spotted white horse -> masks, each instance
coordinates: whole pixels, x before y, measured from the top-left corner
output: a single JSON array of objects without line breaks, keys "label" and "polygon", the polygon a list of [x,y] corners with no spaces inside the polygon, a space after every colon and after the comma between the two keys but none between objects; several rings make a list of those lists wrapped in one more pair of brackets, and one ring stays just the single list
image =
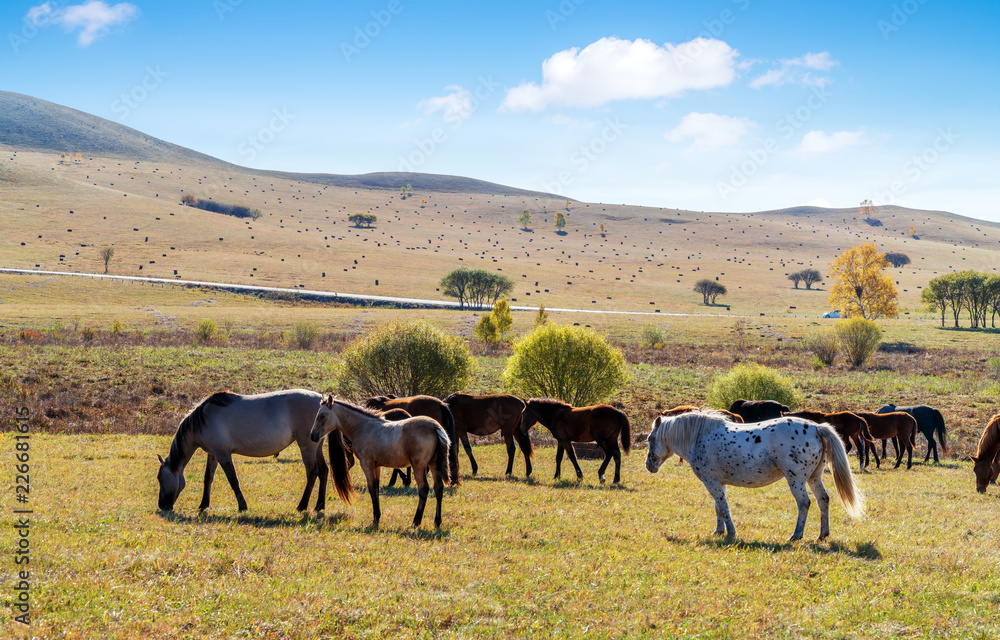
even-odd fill
[{"label": "spotted white horse", "polygon": [[849,515],[856,518],[863,514],[862,498],[853,480],[845,447],[831,426],[797,418],[782,418],[747,425],[728,422],[723,414],[696,411],[671,417],[660,416],[653,422],[646,464],[648,470],[655,474],[666,459],[675,454],[688,461],[695,474],[703,483],[715,501],[717,520],[716,535],[736,536],[726,496],[726,485],[760,488],[785,478],[798,505],[798,519],[791,540],[802,539],[810,503],[807,484],[821,507],[820,541],[829,536],[829,497],[822,483],[823,470],[829,463],[837,491]]}]

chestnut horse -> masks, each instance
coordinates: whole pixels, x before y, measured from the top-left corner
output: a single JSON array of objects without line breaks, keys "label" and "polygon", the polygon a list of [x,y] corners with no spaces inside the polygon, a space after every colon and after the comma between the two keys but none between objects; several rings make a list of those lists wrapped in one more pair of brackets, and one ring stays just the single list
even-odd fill
[{"label": "chestnut horse", "polygon": [[972,456],[974,463],[974,471],[976,478],[976,488],[978,492],[985,493],[989,483],[996,483],[1000,469],[1000,413],[994,416],[984,430],[979,442],[976,455]]},{"label": "chestnut horse", "polygon": [[534,424],[540,423],[550,431],[558,444],[554,480],[560,477],[563,452],[567,453],[576,471],[578,480],[582,480],[583,476],[571,442],[595,442],[606,453],[598,474],[601,483],[605,482],[605,471],[611,459],[615,460],[615,474],[613,483],[620,483],[621,450],[618,445],[619,437],[626,455],[631,450],[630,424],[626,415],[612,406],[603,404],[577,408],[557,399],[532,399],[527,402],[521,418],[521,431],[526,435]]},{"label": "chestnut horse", "polygon": [[[901,411],[887,413],[855,412],[867,423],[872,440],[892,438],[897,449],[897,461],[894,468],[898,468],[901,464],[904,449],[908,455],[907,469],[912,468],[912,457],[917,425],[916,421],[910,414]],[[880,467],[879,461],[874,443],[870,444],[866,443],[865,465],[868,461],[868,450],[876,454],[876,466]]]},{"label": "chestnut horse", "polygon": [[478,396],[456,393],[444,398],[454,417],[455,431],[469,457],[473,476],[478,472],[478,465],[474,457],[468,435],[486,436],[499,430],[503,436],[508,455],[507,476],[512,475],[515,452],[515,437],[525,458],[526,476],[530,476],[532,468],[531,461],[533,450],[530,438],[518,428],[525,403],[515,396],[502,394]]},{"label": "chestnut horse", "polygon": [[[867,464],[865,457],[868,443],[874,448],[874,442],[871,437],[868,426],[864,419],[851,412],[845,412],[827,413],[815,411],[797,411],[783,414],[788,417],[800,417],[820,424],[827,423],[834,427],[846,447],[846,451],[850,452],[852,443],[858,447],[859,470],[863,470]],[[876,453],[876,462],[878,465],[878,457]]]},{"label": "chestnut horse", "polygon": [[386,411],[393,409],[401,409],[407,412],[412,416],[425,416],[436,420],[445,430],[450,440],[451,449],[449,453],[450,473],[450,481],[452,485],[460,485],[458,450],[458,440],[455,433],[455,425],[453,415],[447,404],[435,397],[424,395],[418,395],[407,397],[397,397],[391,394],[381,396],[375,396],[368,399],[365,403],[365,407]]},{"label": "chestnut horse", "polygon": [[413,522],[414,528],[420,525],[429,492],[427,473],[429,468],[433,477],[436,506],[435,526],[440,527],[443,484],[449,477],[448,454],[450,442],[442,426],[432,419],[422,416],[409,418],[399,422],[387,421],[380,413],[338,400],[331,395],[322,401],[309,435],[315,443],[332,431],[337,430],[350,440],[366,478],[373,507],[373,527],[377,528],[381,514],[379,498],[380,468],[413,466],[418,492],[418,505]]}]

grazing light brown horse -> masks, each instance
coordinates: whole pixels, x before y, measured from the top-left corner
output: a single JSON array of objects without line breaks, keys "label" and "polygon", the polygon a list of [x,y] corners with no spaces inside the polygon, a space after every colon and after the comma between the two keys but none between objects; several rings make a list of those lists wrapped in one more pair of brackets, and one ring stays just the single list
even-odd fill
[{"label": "grazing light brown horse", "polygon": [[398,422],[387,421],[380,413],[335,399],[332,395],[324,399],[315,418],[310,434],[312,441],[318,442],[331,431],[338,430],[351,441],[353,449],[366,476],[367,484],[373,507],[373,527],[378,528],[381,513],[379,503],[380,467],[402,468],[408,466],[413,467],[418,493],[418,506],[413,522],[414,528],[420,525],[429,492],[426,473],[429,468],[433,477],[436,502],[435,526],[440,528],[443,484],[449,478],[448,452],[451,444],[443,428],[434,420],[421,415]]},{"label": "grazing light brown horse", "polygon": [[[900,467],[904,451],[908,454],[907,470],[912,467],[912,457],[917,425],[916,420],[909,414],[901,411],[886,413],[857,412],[855,413],[867,423],[872,440],[892,438],[897,448],[897,461],[894,468]],[[877,469],[880,465],[874,443],[870,444],[866,442],[865,464],[867,467],[869,450],[875,454]]]},{"label": "grazing light brown horse", "polygon": [[[863,470],[867,464],[865,456],[869,442],[873,449],[875,444],[872,438],[866,420],[851,412],[842,412],[828,413],[804,410],[783,414],[787,417],[799,417],[809,420],[818,424],[827,423],[834,427],[844,444],[848,453],[853,445],[858,447],[859,470]],[[876,453],[876,462],[878,466],[878,457]]]},{"label": "grazing light brown horse", "polygon": [[[320,444],[310,439],[310,430],[322,399],[320,394],[302,388],[262,394],[245,396],[227,392],[216,393],[203,400],[181,421],[166,459],[159,456],[160,466],[157,477],[159,484],[158,507],[164,511],[171,511],[178,496],[185,486],[184,469],[199,447],[208,453],[200,511],[209,508],[211,488],[217,466],[221,465],[236,496],[239,511],[246,511],[247,504],[240,487],[232,458],[233,454],[255,457],[274,456],[294,442],[298,443],[307,475],[307,483],[297,509],[305,512],[316,477],[320,481],[315,510],[324,511],[328,470]],[[351,489],[342,440],[338,435],[330,443],[331,458],[335,485],[339,495],[346,501]]]},{"label": "grazing light brown horse", "polygon": [[976,455],[972,456],[974,463],[974,471],[976,478],[976,487],[978,492],[985,493],[987,489],[987,484],[996,483],[1000,470],[1000,413],[993,416],[984,430],[979,442]]},{"label": "grazing light brown horse", "polygon": [[454,418],[447,404],[432,396],[420,395],[405,397],[397,397],[391,394],[381,396],[375,396],[368,399],[365,403],[365,407],[385,411],[396,409],[401,409],[407,412],[412,416],[423,416],[431,418],[438,422],[445,430],[450,440],[452,449],[449,453],[450,473],[450,481],[452,485],[460,485],[458,450],[458,440],[456,436]]},{"label": "grazing light brown horse", "polygon": [[515,396],[502,394],[477,396],[456,393],[444,398],[454,417],[456,435],[461,441],[470,461],[473,475],[478,472],[478,465],[474,457],[468,435],[485,436],[500,431],[503,436],[508,455],[507,476],[512,475],[515,452],[515,437],[525,458],[526,476],[530,476],[532,469],[531,460],[533,449],[531,438],[519,429],[524,402]]},{"label": "grazing light brown horse", "polygon": [[550,431],[558,444],[554,479],[560,478],[563,453],[567,453],[576,471],[578,480],[582,480],[583,476],[571,442],[595,442],[606,453],[598,474],[601,483],[605,482],[605,471],[611,459],[615,460],[615,474],[613,483],[620,483],[621,450],[618,445],[619,437],[626,455],[631,450],[630,424],[626,415],[612,406],[603,404],[577,408],[556,399],[531,399],[526,404],[521,420],[521,431],[526,434],[534,424],[540,423]]}]

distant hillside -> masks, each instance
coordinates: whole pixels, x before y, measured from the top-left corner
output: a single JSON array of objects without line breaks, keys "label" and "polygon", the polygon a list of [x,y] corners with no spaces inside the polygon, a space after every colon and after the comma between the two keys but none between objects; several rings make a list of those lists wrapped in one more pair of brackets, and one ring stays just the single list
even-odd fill
[{"label": "distant hillside", "polygon": [[471,193],[539,197],[562,197],[546,193],[524,190],[465,177],[417,173],[384,172],[359,175],[307,174],[249,169],[153,137],[123,125],[77,110],[21,94],[0,91],[0,143],[11,147],[43,151],[82,153],[156,162],[189,162],[209,164],[236,169],[242,172],[277,178],[305,181],[346,188],[384,189],[395,190],[408,183],[417,191],[448,193]]}]

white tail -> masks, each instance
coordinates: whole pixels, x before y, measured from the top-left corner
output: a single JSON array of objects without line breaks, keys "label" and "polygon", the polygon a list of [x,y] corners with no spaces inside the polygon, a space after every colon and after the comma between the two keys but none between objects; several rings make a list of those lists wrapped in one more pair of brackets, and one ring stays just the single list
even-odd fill
[{"label": "white tail", "polygon": [[827,424],[821,424],[818,429],[824,446],[825,457],[833,475],[838,495],[849,516],[853,518],[858,518],[864,515],[863,499],[854,481],[845,447],[834,429]]}]

